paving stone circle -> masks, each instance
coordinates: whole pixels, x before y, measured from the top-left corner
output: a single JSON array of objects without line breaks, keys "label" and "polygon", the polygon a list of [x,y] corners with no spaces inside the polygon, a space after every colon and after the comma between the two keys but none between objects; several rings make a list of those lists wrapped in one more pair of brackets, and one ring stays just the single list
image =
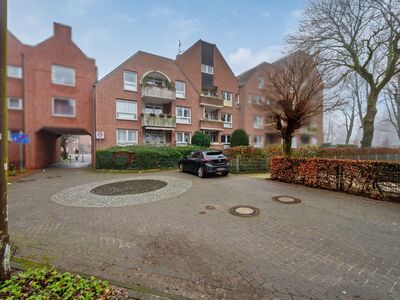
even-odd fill
[{"label": "paving stone circle", "polygon": [[281,203],[286,204],[297,204],[301,202],[301,200],[290,196],[275,196],[277,197],[273,197],[273,201],[274,200]]},{"label": "paving stone circle", "polygon": [[238,205],[240,206],[235,206],[229,209],[229,212],[233,215],[243,217],[249,217],[257,215],[259,213],[259,209],[255,207],[250,206]]},{"label": "paving stone circle", "polygon": [[106,184],[96,187],[90,191],[93,194],[104,196],[129,195],[138,194],[154,191],[162,188],[166,186],[167,182],[159,180],[149,179],[141,179],[137,180],[130,180],[111,183]]},{"label": "paving stone circle", "polygon": [[[152,202],[177,196],[188,190],[193,185],[191,181],[171,176],[137,176],[131,177],[93,182],[64,189],[53,195],[50,200],[65,206],[80,207],[120,207],[140,204]],[[145,182],[149,184],[152,180],[162,182],[157,184],[158,189],[153,189],[149,191],[143,191],[143,187],[138,187]],[[130,188],[130,192],[141,191],[140,193],[126,193],[114,194],[118,191],[114,188],[119,186],[126,188],[125,192],[129,191],[128,184],[135,184],[136,190]],[[92,192],[95,191],[111,192],[112,190],[115,192],[111,195],[101,195]],[[136,185],[133,181],[137,181]]]}]

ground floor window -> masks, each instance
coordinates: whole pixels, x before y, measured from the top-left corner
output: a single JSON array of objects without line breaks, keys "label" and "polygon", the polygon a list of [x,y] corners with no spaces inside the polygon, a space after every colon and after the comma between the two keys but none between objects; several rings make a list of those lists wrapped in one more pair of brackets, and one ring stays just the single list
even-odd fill
[{"label": "ground floor window", "polygon": [[205,132],[208,136],[210,140],[210,142],[211,144],[216,143],[218,143],[218,132],[216,131],[205,131]]},{"label": "ground floor window", "polygon": [[176,144],[190,144],[191,140],[191,133],[185,132],[176,132]]},{"label": "ground floor window", "polygon": [[302,145],[306,145],[310,144],[310,136],[306,135],[301,135],[300,137],[300,141]]},{"label": "ground floor window", "polygon": [[117,145],[130,145],[137,144],[137,130],[129,129],[117,129],[116,132],[116,141]]},{"label": "ground floor window", "polygon": [[254,148],[255,147],[263,147],[263,137],[261,136],[254,136],[253,141]]},{"label": "ground floor window", "polygon": [[222,135],[221,136],[221,143],[224,144],[230,144],[231,139],[231,135],[224,134]]},{"label": "ground floor window", "polygon": [[145,130],[143,134],[144,143],[147,144],[157,145],[160,144],[165,144],[167,143],[166,138],[166,133],[165,131],[157,130]]}]

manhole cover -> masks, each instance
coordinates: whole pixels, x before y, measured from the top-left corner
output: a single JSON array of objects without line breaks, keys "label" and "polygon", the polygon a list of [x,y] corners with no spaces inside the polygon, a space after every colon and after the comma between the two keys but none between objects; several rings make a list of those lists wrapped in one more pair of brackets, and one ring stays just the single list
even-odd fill
[{"label": "manhole cover", "polygon": [[131,180],[111,183],[98,186],[91,190],[90,189],[90,193],[103,196],[127,195],[131,195],[145,193],[161,189],[167,185],[167,182],[159,180],[147,179],[142,180]]},{"label": "manhole cover", "polygon": [[235,206],[230,209],[229,210],[230,213],[236,216],[247,217],[249,217],[257,215],[259,213],[259,209],[251,206],[246,206],[238,205],[240,206]]},{"label": "manhole cover", "polygon": [[296,204],[301,202],[301,200],[290,196],[275,196],[277,197],[273,197],[273,201],[274,200],[281,203],[288,204]]}]

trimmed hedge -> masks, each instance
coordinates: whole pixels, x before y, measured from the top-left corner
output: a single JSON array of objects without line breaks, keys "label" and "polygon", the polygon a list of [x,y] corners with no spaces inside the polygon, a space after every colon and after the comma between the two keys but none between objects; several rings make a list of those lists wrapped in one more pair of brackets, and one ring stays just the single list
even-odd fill
[{"label": "trimmed hedge", "polygon": [[241,146],[248,146],[249,144],[249,139],[248,135],[244,129],[237,129],[233,131],[231,138],[231,145],[232,147]]},{"label": "trimmed hedge", "polygon": [[186,156],[191,152],[199,149],[199,147],[191,146],[180,147],[172,146],[152,147],[154,146],[126,146],[122,147],[113,147],[106,149],[96,151],[96,169],[131,169],[135,170],[148,169],[159,169],[175,167],[177,166],[178,162],[182,157]]},{"label": "trimmed hedge", "polygon": [[191,140],[191,144],[194,146],[205,147],[207,148],[210,147],[210,139],[207,134],[204,133],[199,131],[196,131],[193,135]]},{"label": "trimmed hedge", "polygon": [[366,196],[375,199],[400,201],[400,163],[380,161],[367,161],[332,159],[320,159],[316,158],[298,159],[294,158],[288,159],[281,157],[276,157],[271,159],[270,166],[271,179],[290,183],[299,184],[311,187],[341,191],[353,194]]}]

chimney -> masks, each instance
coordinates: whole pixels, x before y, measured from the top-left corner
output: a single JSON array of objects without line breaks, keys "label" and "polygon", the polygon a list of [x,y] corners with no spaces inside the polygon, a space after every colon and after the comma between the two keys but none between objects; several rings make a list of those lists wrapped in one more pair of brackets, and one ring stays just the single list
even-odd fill
[{"label": "chimney", "polygon": [[71,40],[72,36],[72,30],[70,26],[64,25],[59,23],[53,22],[53,24],[54,36],[69,40]]}]

